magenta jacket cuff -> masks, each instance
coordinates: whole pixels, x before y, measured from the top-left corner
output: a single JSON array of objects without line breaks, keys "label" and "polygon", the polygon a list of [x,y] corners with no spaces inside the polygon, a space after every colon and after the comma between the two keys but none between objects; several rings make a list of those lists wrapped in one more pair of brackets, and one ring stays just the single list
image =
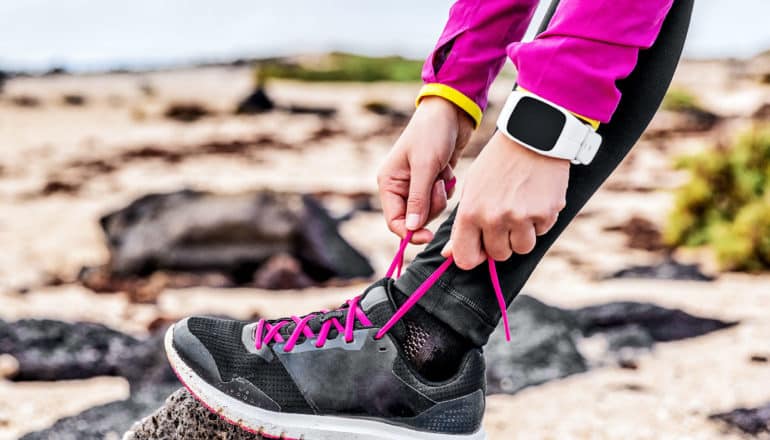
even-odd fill
[{"label": "magenta jacket cuff", "polygon": [[424,64],[422,75],[425,84],[442,84],[463,94],[482,111],[486,108],[489,87],[503,66],[507,54],[518,69],[518,82],[520,86],[581,116],[608,123],[621,99],[615,82],[628,76],[636,65],[639,51],[652,45],[674,0],[562,0],[547,29],[532,41],[520,42],[537,5],[536,0],[458,0],[451,9],[448,22],[434,50]]}]

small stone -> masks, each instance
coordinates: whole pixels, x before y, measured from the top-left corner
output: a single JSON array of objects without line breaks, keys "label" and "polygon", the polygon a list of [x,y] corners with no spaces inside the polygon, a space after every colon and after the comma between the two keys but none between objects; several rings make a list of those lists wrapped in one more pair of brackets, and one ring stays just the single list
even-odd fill
[{"label": "small stone", "polygon": [[770,433],[770,404],[755,408],[738,408],[728,412],[710,415],[708,419],[722,421],[729,426],[750,435],[757,436],[763,433]]},{"label": "small stone", "polygon": [[702,281],[704,282],[713,281],[714,277],[703,273],[697,264],[683,264],[671,259],[667,259],[658,264],[650,265],[634,266],[623,269],[609,275],[605,278],[612,279],[619,278],[669,280],[692,281]]},{"label": "small stone", "polygon": [[267,289],[302,289],[313,285],[313,281],[302,272],[302,268],[300,262],[288,254],[279,254],[272,257],[254,273],[254,286]]},{"label": "small stone", "polygon": [[14,357],[8,354],[0,354],[0,379],[9,378],[13,377],[18,373],[19,369],[19,364],[18,360]]}]

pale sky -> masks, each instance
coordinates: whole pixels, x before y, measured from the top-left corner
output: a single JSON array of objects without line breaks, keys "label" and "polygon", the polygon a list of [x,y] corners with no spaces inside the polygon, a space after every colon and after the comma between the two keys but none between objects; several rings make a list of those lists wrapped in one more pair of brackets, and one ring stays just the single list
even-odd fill
[{"label": "pale sky", "polygon": [[[344,0],[265,2],[250,0],[67,0],[1,0],[0,5],[0,69],[46,69],[57,64],[76,69],[100,69],[125,66],[136,67],[251,56],[264,56],[342,50],[374,55],[397,54],[421,58],[431,49],[444,23],[451,0],[393,0],[378,2]],[[770,0],[697,0],[695,16],[686,51],[687,57],[747,57],[770,48]]]}]

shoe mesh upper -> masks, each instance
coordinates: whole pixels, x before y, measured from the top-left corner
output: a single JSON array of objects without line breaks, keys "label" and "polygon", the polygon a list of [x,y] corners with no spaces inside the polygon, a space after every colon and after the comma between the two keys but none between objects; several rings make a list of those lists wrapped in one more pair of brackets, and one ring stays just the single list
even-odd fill
[{"label": "shoe mesh upper", "polygon": [[411,361],[413,361],[418,358],[422,349],[426,344],[430,336],[424,328],[415,323],[410,321],[405,321],[406,335],[402,348],[407,358]]},{"label": "shoe mesh upper", "polygon": [[187,325],[191,333],[196,336],[211,354],[215,361],[221,377],[223,381],[229,381],[238,377],[246,379],[280,405],[283,411],[308,413],[313,412],[288,373],[276,357],[270,363],[260,356],[248,352],[243,345],[241,338],[245,323],[237,321],[198,317],[189,318]]},{"label": "shoe mesh upper", "polygon": [[484,369],[483,356],[479,350],[467,356],[456,377],[441,382],[425,383],[407,364],[404,359],[400,357],[396,359],[393,368],[394,374],[411,387],[419,391],[424,395],[437,402],[443,401],[471,393],[479,389],[485,390]]}]

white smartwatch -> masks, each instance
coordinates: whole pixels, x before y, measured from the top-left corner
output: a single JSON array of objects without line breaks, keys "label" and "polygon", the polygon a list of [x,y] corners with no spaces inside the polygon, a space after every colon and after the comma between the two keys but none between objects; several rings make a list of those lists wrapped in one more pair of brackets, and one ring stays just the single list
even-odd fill
[{"label": "white smartwatch", "polygon": [[601,136],[594,131],[592,127],[562,107],[523,90],[514,90],[508,98],[497,121],[497,128],[508,137],[525,147],[542,155],[569,160],[575,164],[589,165],[597,153],[602,141]]}]

